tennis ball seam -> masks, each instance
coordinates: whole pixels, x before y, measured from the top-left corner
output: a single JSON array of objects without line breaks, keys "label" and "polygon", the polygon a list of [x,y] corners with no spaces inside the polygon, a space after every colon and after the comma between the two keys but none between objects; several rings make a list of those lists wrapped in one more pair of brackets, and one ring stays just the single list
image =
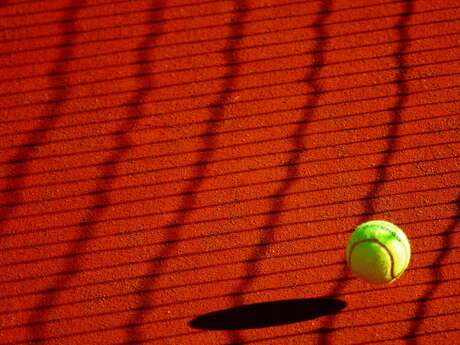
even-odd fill
[{"label": "tennis ball seam", "polygon": [[[396,225],[382,221],[370,221],[366,223],[360,226],[362,228],[366,228],[375,226],[378,222],[378,226],[387,231],[391,233],[394,237],[403,247],[405,254],[405,268],[407,268],[409,262],[410,256],[410,247],[408,247],[408,243],[402,238],[401,238],[400,234],[391,227]],[[403,269],[401,273],[396,276],[396,278],[400,276],[405,269]]]},{"label": "tennis ball seam", "polygon": [[394,272],[394,259],[392,254],[388,247],[387,246],[376,239],[364,239],[353,243],[352,247],[350,248],[348,260],[350,266],[352,266],[352,262],[351,261],[353,250],[359,245],[363,243],[370,242],[378,244],[380,246],[386,251],[390,258],[391,266],[390,272],[391,278],[392,280],[398,277]]},{"label": "tennis ball seam", "polygon": [[[397,232],[393,229],[391,225],[388,225],[383,222],[379,221],[378,226],[387,231],[391,233],[396,239],[398,241],[402,244],[407,254],[407,250],[405,241],[401,237],[398,232]],[[376,224],[371,221],[362,225],[362,228],[366,228],[375,226]]]}]

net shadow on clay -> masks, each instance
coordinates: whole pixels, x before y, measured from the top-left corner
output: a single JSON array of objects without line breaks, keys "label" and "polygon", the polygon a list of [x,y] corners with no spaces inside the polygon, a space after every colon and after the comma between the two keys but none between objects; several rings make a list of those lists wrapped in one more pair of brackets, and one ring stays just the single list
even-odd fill
[{"label": "net shadow on clay", "polygon": [[211,115],[203,135],[205,149],[201,152],[196,162],[193,177],[185,185],[178,215],[170,223],[163,227],[166,238],[164,245],[157,255],[153,257],[145,279],[144,278],[137,289],[139,301],[131,318],[125,326],[127,337],[127,344],[140,344],[143,340],[143,336],[139,328],[142,324],[147,312],[153,311],[150,293],[157,280],[161,275],[161,271],[169,258],[179,244],[180,235],[186,222],[188,216],[196,203],[198,193],[207,174],[208,165],[212,158],[214,149],[217,144],[217,137],[209,135],[216,132],[225,114],[225,106],[235,88],[235,82],[239,69],[239,61],[236,53],[240,40],[244,35],[243,24],[246,12],[237,9],[247,8],[247,3],[243,1],[234,1],[237,15],[233,18],[231,28],[232,35],[240,39],[228,41],[224,56],[228,66],[222,87],[222,92],[217,100],[208,106]]},{"label": "net shadow on clay", "polygon": [[[11,179],[9,186],[10,193],[8,198],[19,204],[22,199],[22,191],[24,187],[24,181],[30,166],[33,162],[32,158],[36,152],[36,147],[44,144],[47,140],[48,133],[53,129],[59,119],[61,108],[70,94],[71,88],[58,89],[54,96],[55,102],[51,102],[48,114],[52,116],[41,118],[33,133],[27,138],[26,143],[21,146],[18,151],[13,160],[18,162],[13,169],[13,175],[21,176],[21,178]],[[59,55],[60,56],[55,65],[48,73],[48,77],[51,87],[65,84],[65,75],[67,68],[67,59],[74,54],[75,42],[75,36],[71,39],[65,41],[65,46],[61,51]],[[34,312],[29,316],[29,322],[34,324],[28,330],[30,338],[43,338],[45,331],[43,321],[46,317],[48,309],[40,309],[40,311]],[[68,11],[64,12],[65,22],[61,27],[63,40],[67,31],[75,31],[77,16],[82,7],[82,2],[78,2],[78,4]],[[52,305],[54,301],[53,294],[43,292],[39,301],[37,307]],[[13,213],[15,208],[3,208],[0,217],[1,221],[7,221],[11,213]]]},{"label": "net shadow on clay", "polygon": [[[151,83],[149,79],[145,78],[139,81],[144,92],[137,92],[132,95],[132,102],[140,106],[127,109],[128,114],[119,127],[119,135],[115,139],[117,149],[112,152],[102,167],[100,175],[97,179],[97,184],[94,194],[93,205],[87,208],[87,213],[77,225],[77,239],[69,250],[64,263],[63,271],[76,272],[73,274],[58,276],[42,294],[40,300],[29,317],[29,324],[32,325],[29,330],[29,340],[39,344],[47,343],[46,332],[46,320],[49,313],[57,302],[61,292],[81,270],[82,260],[81,254],[85,249],[95,230],[99,219],[104,215],[110,203],[109,194],[116,175],[119,162],[123,158],[133,145],[130,135],[130,130],[143,115],[142,102],[148,92],[148,87]],[[153,27],[153,33],[141,42],[140,46],[153,45],[161,28]],[[75,20],[66,19],[62,22],[66,23],[64,32],[75,30]],[[78,6],[72,6],[69,15],[75,16],[77,12],[83,7],[84,1],[80,1]],[[67,48],[63,51],[68,57],[71,53],[72,44],[67,42],[61,46]],[[146,64],[139,64],[139,70],[140,74],[148,72],[150,66]],[[150,51],[142,50],[138,59],[144,60],[149,56]],[[59,76],[63,74],[64,70],[57,70],[52,74]],[[49,121],[56,121],[57,117],[52,117]],[[42,132],[37,133],[43,136]]]},{"label": "net shadow on clay", "polygon": [[[393,108],[393,112],[388,131],[388,150],[383,156],[376,178],[364,201],[364,214],[368,215],[371,217],[376,213],[374,202],[383,184],[387,179],[388,171],[385,167],[390,163],[397,147],[398,141],[397,141],[400,125],[402,121],[402,113],[410,94],[406,81],[407,65],[404,55],[408,49],[410,42],[408,27],[411,16],[414,11],[414,5],[413,0],[405,0],[404,7],[399,20],[395,27],[398,32],[401,43],[394,55],[399,67],[398,75],[395,81],[397,88],[397,98]],[[326,345],[330,344],[329,335],[333,330],[335,319],[333,315],[332,317],[325,320],[320,329],[320,333],[318,341],[318,345]],[[335,285],[329,295],[331,297],[339,295],[343,290],[347,284],[347,280],[340,280]],[[341,275],[344,279],[349,273],[344,263]],[[361,222],[367,219],[362,217]]]},{"label": "net shadow on clay", "polygon": [[456,208],[456,213],[451,223],[443,233],[443,242],[442,249],[435,258],[433,263],[432,272],[433,282],[426,290],[422,297],[419,298],[417,302],[417,308],[410,328],[408,332],[404,337],[409,345],[418,345],[418,336],[421,330],[423,321],[428,311],[428,304],[436,295],[440,283],[445,280],[442,276],[441,271],[443,267],[443,263],[447,257],[454,249],[454,240],[451,236],[455,234],[455,230],[460,226],[460,192],[455,200]]},{"label": "net shadow on clay", "polygon": [[[248,289],[258,274],[258,262],[264,258],[274,237],[274,225],[278,224],[280,220],[280,210],[285,207],[285,196],[291,188],[295,180],[299,173],[299,163],[303,153],[306,149],[303,137],[314,114],[314,111],[323,92],[320,86],[316,81],[320,71],[325,62],[324,50],[327,34],[325,30],[326,21],[331,12],[331,1],[323,1],[314,22],[311,26],[314,30],[316,38],[316,43],[312,50],[315,67],[306,72],[304,82],[313,89],[313,93],[307,98],[307,103],[303,112],[302,119],[298,124],[292,139],[292,145],[293,151],[289,154],[288,161],[286,165],[286,177],[273,195],[279,196],[274,198],[264,227],[262,229],[259,242],[254,245],[254,249],[251,256],[247,261],[244,274],[239,284],[234,290],[233,304],[234,308],[244,305],[244,291]],[[232,344],[238,344],[244,342],[236,327],[234,331],[229,333],[229,339]]]}]

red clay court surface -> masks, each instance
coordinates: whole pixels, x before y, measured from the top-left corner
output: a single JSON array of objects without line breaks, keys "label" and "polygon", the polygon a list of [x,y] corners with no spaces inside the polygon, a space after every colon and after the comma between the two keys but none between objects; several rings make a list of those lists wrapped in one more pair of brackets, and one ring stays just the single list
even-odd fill
[{"label": "red clay court surface", "polygon": [[[460,344],[460,127],[460,6],[457,0],[430,1],[364,0],[307,1],[303,0],[187,0],[156,1],[100,0],[74,1],[2,0],[0,4],[0,250],[0,344],[183,344]],[[368,219],[386,219],[403,227],[411,241],[413,256],[409,269],[397,282],[386,286],[367,284],[354,278],[344,264],[344,247],[354,226]]]}]

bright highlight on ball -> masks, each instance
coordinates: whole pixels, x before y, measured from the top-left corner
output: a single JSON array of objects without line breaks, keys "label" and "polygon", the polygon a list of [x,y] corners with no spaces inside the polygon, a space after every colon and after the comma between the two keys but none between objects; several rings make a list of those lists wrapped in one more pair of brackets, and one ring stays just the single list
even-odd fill
[{"label": "bright highlight on ball", "polygon": [[411,252],[408,238],[400,228],[393,224],[382,220],[372,220],[359,225],[352,234],[346,249],[346,257],[348,265],[356,276],[371,283],[390,283],[400,277],[409,265]]}]

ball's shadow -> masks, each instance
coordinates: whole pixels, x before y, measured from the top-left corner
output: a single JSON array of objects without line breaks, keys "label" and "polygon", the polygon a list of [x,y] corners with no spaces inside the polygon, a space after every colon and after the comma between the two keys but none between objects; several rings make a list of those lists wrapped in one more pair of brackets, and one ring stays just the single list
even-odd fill
[{"label": "ball's shadow", "polygon": [[211,330],[233,330],[261,328],[289,324],[314,319],[323,316],[337,313],[341,310],[346,307],[346,303],[342,300],[330,298],[311,298],[309,299],[299,299],[283,300],[253,304],[240,306],[233,308],[216,311],[201,315],[190,321],[189,324],[192,328]]}]

